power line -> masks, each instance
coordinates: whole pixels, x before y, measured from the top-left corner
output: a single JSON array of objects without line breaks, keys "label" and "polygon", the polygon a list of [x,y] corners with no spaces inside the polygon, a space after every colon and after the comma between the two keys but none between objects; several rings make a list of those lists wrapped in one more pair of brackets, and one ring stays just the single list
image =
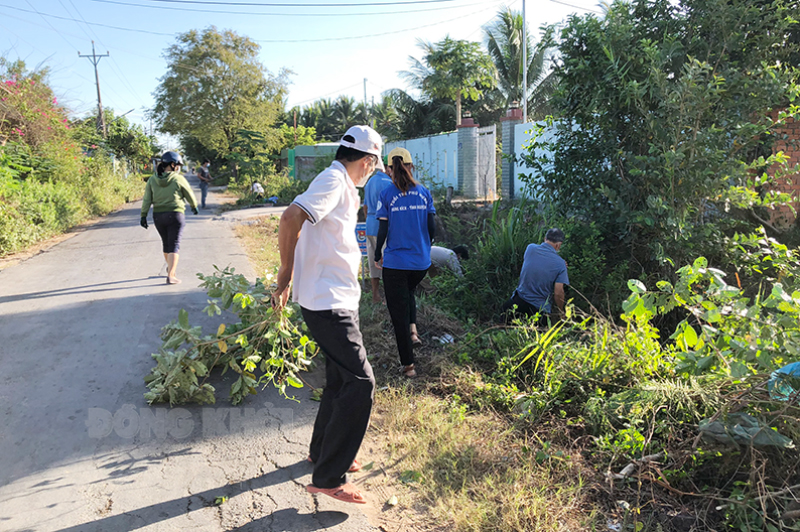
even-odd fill
[{"label": "power line", "polygon": [[[69,41],[64,36],[69,36],[81,40],[82,37],[63,31],[57,30],[47,23],[47,26],[5,13],[3,15],[44,29],[58,33],[61,38],[71,47],[78,52],[78,49]],[[111,87],[109,85],[108,89],[119,99],[123,100],[125,99]],[[74,71],[71,71],[86,81],[91,82],[89,79]],[[50,15],[43,13],[36,13],[42,16],[50,16]],[[42,51],[36,50],[44,55],[46,55]],[[26,10],[22,10],[28,12],[33,12]],[[13,8],[16,9],[20,8]]]},{"label": "power line", "polygon": [[468,14],[437,22],[411,28],[372,34],[341,37],[314,39],[280,40],[263,40],[253,39],[257,42],[262,43],[302,43],[325,42],[335,41],[354,40],[368,38],[381,37],[418,30],[443,24],[457,20],[469,17],[496,7],[496,4],[491,7],[482,9]]},{"label": "power line", "polygon": [[[22,11],[26,11],[30,13],[35,13],[39,15],[52,30],[58,33],[55,29],[45,17],[44,19],[44,15],[37,10],[30,2],[31,1],[26,0],[27,4],[34,10],[32,11],[24,10],[19,8],[15,8]],[[62,38],[68,45],[72,47],[77,51],[77,49],[70,42],[66,40],[66,38],[62,36]]]},{"label": "power line", "polygon": [[154,9],[171,10],[185,12],[196,12],[235,15],[260,16],[295,17],[343,17],[366,16],[382,16],[387,15],[417,13],[446,10],[458,9],[486,4],[483,2],[479,2],[455,6],[448,6],[433,8],[413,10],[393,11],[367,12],[327,13],[310,13],[306,12],[298,13],[251,12],[201,9],[195,9],[183,7],[175,7],[125,2],[114,0],[90,0],[94,2]]},{"label": "power line", "polygon": [[[171,37],[175,35],[174,33],[168,33],[156,32],[145,30],[126,28],[98,23],[92,23],[86,22],[86,25],[103,27],[111,29],[141,33],[162,36],[167,36]],[[43,17],[47,17],[76,22],[81,22],[76,19],[70,17],[66,17],[33,11],[3,4],[0,4],[1,7],[29,13],[35,13]],[[70,42],[70,46],[74,47]],[[73,37],[80,38],[73,35]],[[58,31],[53,28],[54,31]]]},{"label": "power line", "polygon": [[[115,75],[120,79],[133,96],[137,99],[145,106],[146,104],[135,90],[121,68],[118,64],[113,56],[109,59],[111,59],[112,70],[115,71]],[[91,28],[77,7],[72,0],[69,1],[75,11],[84,23],[95,36],[100,44],[103,45],[96,33]],[[64,10],[71,15],[67,9]],[[61,0],[58,0],[60,4]]]},{"label": "power line", "polygon": [[214,0],[151,0],[149,1],[159,2],[185,4],[219,5],[232,6],[249,6],[272,7],[354,7],[377,6],[411,5],[452,2],[458,0],[411,0],[387,2],[382,3],[376,2],[354,3],[270,3],[248,2],[225,2]]},{"label": "power line", "polygon": [[[275,44],[286,43],[308,43],[353,40],[368,38],[381,37],[418,30],[443,24],[468,17],[495,7],[496,4],[491,7],[482,9],[468,14],[437,22],[410,28],[386,32],[364,35],[315,39],[262,40],[257,39],[253,39],[255,42]],[[84,22],[90,26],[97,26],[126,31],[173,37],[178,34],[172,33],[164,33],[106,25],[100,23]],[[77,19],[49,14],[35,12],[44,18],[45,16],[70,21],[79,22]],[[4,7],[24,12],[33,13],[31,11],[0,3],[0,7]]]},{"label": "power line", "polygon": [[571,4],[558,0],[548,0],[554,3],[559,4],[589,12],[597,14],[603,15],[603,13],[599,11],[597,11],[583,7]]}]

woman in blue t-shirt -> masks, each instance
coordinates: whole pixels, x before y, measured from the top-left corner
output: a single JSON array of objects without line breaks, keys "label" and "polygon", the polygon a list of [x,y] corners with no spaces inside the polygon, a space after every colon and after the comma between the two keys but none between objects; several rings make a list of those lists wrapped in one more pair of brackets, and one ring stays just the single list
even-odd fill
[{"label": "woman in blue t-shirt", "polygon": [[[389,153],[388,158],[393,184],[382,191],[376,210],[376,218],[380,221],[374,258],[377,265],[383,268],[383,278],[387,305],[395,332],[403,373],[407,377],[415,377],[413,347],[421,344],[416,332],[416,303],[414,293],[417,286],[423,279],[431,265],[430,250],[434,234],[434,220],[435,210],[432,197],[428,189],[415,180],[412,173],[414,168],[410,153],[402,148],[396,148]],[[385,241],[387,247],[381,253]]]}]

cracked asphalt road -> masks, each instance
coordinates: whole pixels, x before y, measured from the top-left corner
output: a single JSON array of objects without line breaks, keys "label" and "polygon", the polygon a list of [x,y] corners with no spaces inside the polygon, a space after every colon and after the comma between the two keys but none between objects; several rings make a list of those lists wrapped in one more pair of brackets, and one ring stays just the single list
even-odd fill
[{"label": "cracked asphalt road", "polygon": [[230,531],[373,531],[359,507],[308,495],[303,488],[310,481],[311,467],[305,460],[317,403],[310,401],[308,389],[299,390],[300,403],[286,400],[269,388],[238,407],[231,407],[227,397],[231,374],[216,378],[217,404],[169,409],[145,404],[143,379],[153,364],[150,354],[158,350],[160,328],[185,308],[192,322],[212,329],[218,322],[201,314],[208,298],[197,285],[196,272],[210,273],[214,266],[232,266],[251,279],[255,277],[228,221],[213,218],[211,210],[188,215],[178,272],[182,285],[166,285],[160,241],[154,227],[146,231],[138,226],[140,203],[131,204],[45,252],[0,272],[0,531],[171,531],[175,530]]}]

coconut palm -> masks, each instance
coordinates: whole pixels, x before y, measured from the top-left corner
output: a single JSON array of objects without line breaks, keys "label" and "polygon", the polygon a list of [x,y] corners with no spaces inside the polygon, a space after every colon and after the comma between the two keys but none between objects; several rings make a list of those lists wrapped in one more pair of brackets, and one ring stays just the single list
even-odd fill
[{"label": "coconut palm", "polygon": [[530,36],[526,30],[521,13],[506,8],[499,12],[494,22],[484,29],[486,46],[498,73],[500,88],[506,96],[507,104],[516,101],[521,103],[523,96],[523,42],[527,49],[527,63],[528,109],[546,110],[545,103],[555,86],[555,78],[551,77],[547,83],[541,83],[550,76],[545,65],[549,50],[546,44],[550,40],[545,38],[536,46],[532,47]]},{"label": "coconut palm", "polygon": [[455,107],[451,101],[444,99],[432,99],[424,96],[417,100],[403,90],[393,89],[386,93],[397,115],[397,125],[389,136],[390,140],[397,139],[407,139],[430,135],[454,129],[456,124],[455,115]]},{"label": "coconut palm", "polygon": [[455,102],[456,112],[456,124],[461,125],[461,114],[462,98],[475,101],[483,95],[483,91],[496,87],[496,72],[491,60],[480,48],[478,43],[462,40],[455,40],[447,36],[441,41],[434,44],[419,39],[418,44],[424,53],[422,61],[410,56],[411,68],[401,74],[413,87],[418,89],[430,99],[447,99]]}]

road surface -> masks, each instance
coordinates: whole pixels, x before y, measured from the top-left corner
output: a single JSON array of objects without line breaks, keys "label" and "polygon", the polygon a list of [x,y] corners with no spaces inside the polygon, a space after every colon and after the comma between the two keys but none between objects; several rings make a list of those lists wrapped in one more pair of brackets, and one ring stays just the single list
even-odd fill
[{"label": "road surface", "polygon": [[[307,494],[303,487],[310,482],[311,466],[304,460],[317,404],[308,399],[308,390],[299,391],[300,403],[284,400],[271,390],[264,390],[239,407],[231,407],[226,395],[231,379],[217,379],[217,404],[169,409],[163,405],[147,406],[143,378],[154,364],[150,355],[160,346],[159,330],[185,307],[193,323],[202,323],[210,332],[219,322],[201,314],[208,297],[199,287],[195,272],[211,273],[214,265],[232,267],[254,280],[246,255],[234,237],[230,218],[215,217],[211,208],[195,216],[188,212],[178,271],[183,284],[165,285],[165,267],[156,230],[138,226],[140,203],[131,204],[45,252],[0,272],[0,531],[224,531],[371,531],[361,507]],[[209,207],[214,208],[214,194],[209,194]]]}]

